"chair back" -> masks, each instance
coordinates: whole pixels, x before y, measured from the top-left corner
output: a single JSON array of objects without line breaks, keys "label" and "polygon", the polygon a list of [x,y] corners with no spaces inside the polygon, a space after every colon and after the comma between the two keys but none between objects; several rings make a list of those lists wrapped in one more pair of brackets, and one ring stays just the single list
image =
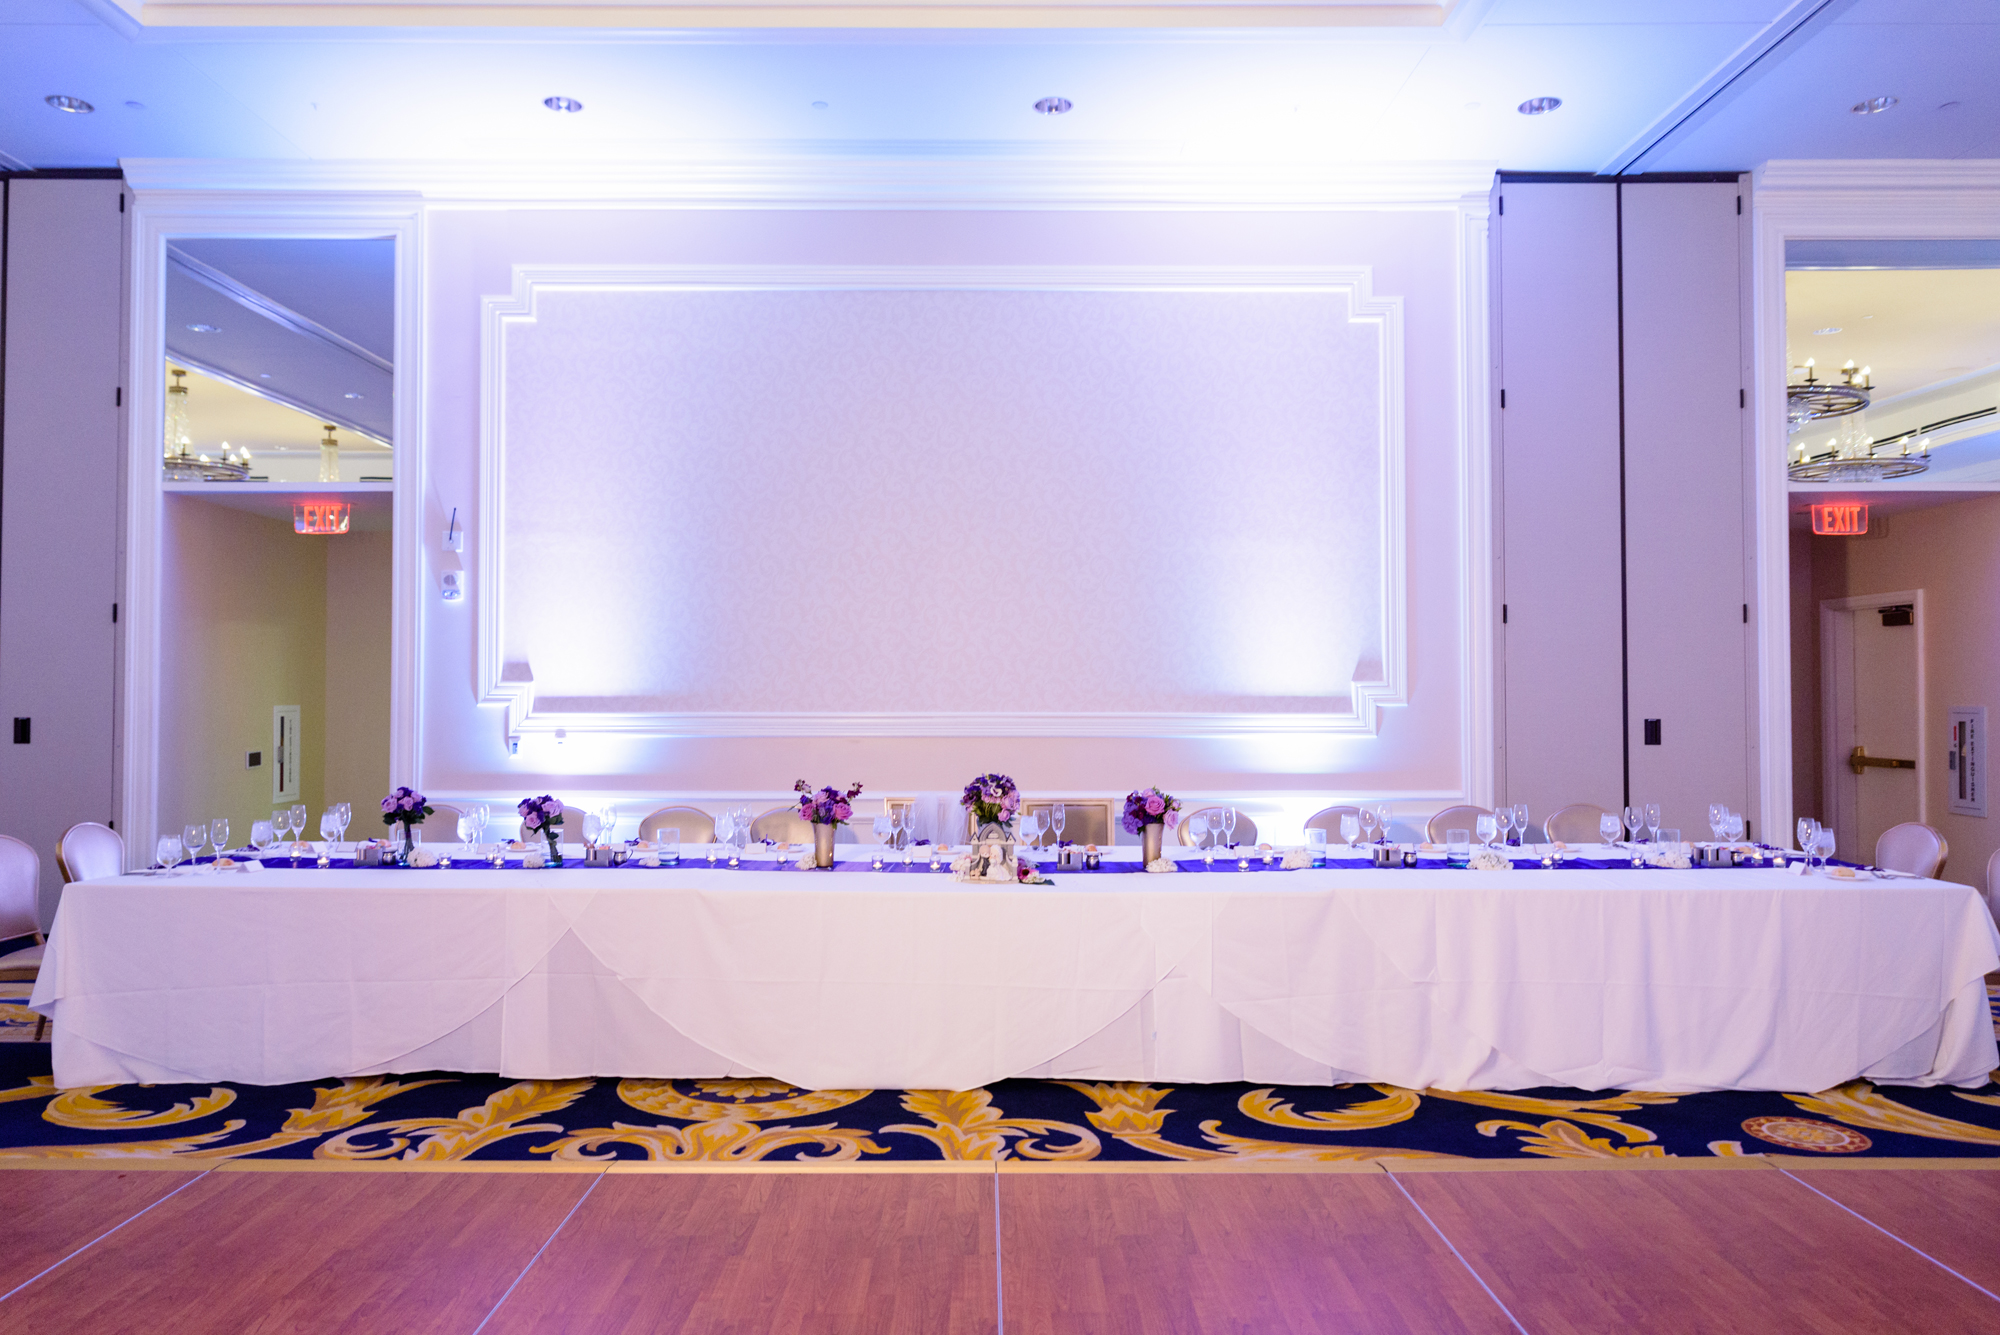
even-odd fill
[{"label": "chair back", "polygon": [[456,842],[459,838],[459,823],[463,813],[456,807],[439,803],[431,803],[432,813],[421,824],[431,842]]},{"label": "chair back", "polygon": [[1334,805],[1317,812],[1305,821],[1303,828],[1307,830],[1318,829],[1325,831],[1329,844],[1344,842],[1344,837],[1340,824],[1342,816],[1353,815],[1359,821],[1362,809],[1352,805]]},{"label": "chair back", "polygon": [[704,843],[713,841],[715,825],[713,816],[693,806],[679,805],[664,807],[650,813],[641,820],[638,835],[640,840],[648,842],[655,840],[660,830],[667,828],[679,828],[681,841],[685,843]]},{"label": "chair back", "polygon": [[1907,822],[1890,828],[1879,837],[1874,851],[1874,866],[1928,878],[1935,878],[1940,874],[1948,855],[1948,845],[1942,833],[1927,825],[1915,822]]},{"label": "chair back", "polygon": [[[753,841],[767,840],[791,843],[813,843],[812,823],[800,816],[796,806],[788,805],[772,808],[755,817],[750,827],[750,836]],[[836,842],[851,843],[856,840],[852,832],[847,826],[837,826],[835,836]]]},{"label": "chair back", "polygon": [[105,825],[87,822],[74,825],[63,835],[58,847],[58,863],[63,883],[118,876],[125,870],[125,848],[122,837]]},{"label": "chair back", "polygon": [[1996,925],[2000,925],[2000,848],[1996,850],[1989,858],[1986,869],[1985,882],[1982,888],[1983,896],[1996,921]]},{"label": "chair back", "polygon": [[32,934],[41,940],[37,915],[40,882],[39,857],[28,843],[12,836],[0,835],[0,940]]},{"label": "chair back", "polygon": [[1431,817],[1426,826],[1426,840],[1431,843],[1443,843],[1450,829],[1463,829],[1476,834],[1477,818],[1495,814],[1487,808],[1466,804],[1447,807]]},{"label": "chair back", "polygon": [[[1184,846],[1200,846],[1202,835],[1196,832],[1194,824],[1195,818],[1211,811],[1225,811],[1223,806],[1207,806],[1185,813],[1177,829],[1178,840]],[[1223,840],[1242,845],[1253,846],[1258,842],[1258,830],[1255,822],[1250,816],[1239,809],[1234,834],[1221,836]]]},{"label": "chair back", "polygon": [[[1063,843],[1074,845],[1088,845],[1109,846],[1111,842],[1111,819],[1110,804],[1102,801],[1065,801]],[[1041,816],[1043,828],[1037,842],[1041,847],[1054,847],[1058,841],[1055,832],[1048,828],[1048,816],[1053,803],[1049,801],[1031,801],[1023,804],[1023,811]]]},{"label": "chair back", "polygon": [[1576,803],[1564,807],[1548,816],[1543,823],[1543,831],[1548,841],[1570,844],[1601,842],[1601,818],[1608,813],[1606,809],[1587,803]]}]

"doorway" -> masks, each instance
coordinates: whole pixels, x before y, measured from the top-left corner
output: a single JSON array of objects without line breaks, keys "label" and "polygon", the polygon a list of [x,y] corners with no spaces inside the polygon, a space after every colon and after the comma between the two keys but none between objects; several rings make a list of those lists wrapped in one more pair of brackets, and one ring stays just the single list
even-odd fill
[{"label": "doorway", "polygon": [[1821,659],[1823,822],[1836,833],[1839,853],[1852,860],[1871,863],[1877,838],[1894,824],[1925,821],[1923,712],[1925,673],[1921,589],[1827,600],[1821,603]]}]

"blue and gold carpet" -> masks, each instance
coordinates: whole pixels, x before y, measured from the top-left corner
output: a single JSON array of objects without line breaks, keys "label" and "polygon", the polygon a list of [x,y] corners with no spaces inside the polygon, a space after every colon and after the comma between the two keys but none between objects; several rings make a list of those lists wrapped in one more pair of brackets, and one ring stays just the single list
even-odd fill
[{"label": "blue and gold carpet", "polygon": [[241,1158],[336,1161],[941,1161],[948,1160],[1325,1162],[1393,1157],[1606,1159],[1767,1154],[1942,1158],[2000,1156],[2000,1084],[1974,1091],[1876,1086],[1861,1080],[1819,1093],[1664,1093],[1551,1089],[1505,1093],[1418,1091],[1383,1085],[1291,1087],[1014,1080],[963,1093],[908,1090],[804,1090],[765,1080],[592,1079],[528,1081],[452,1073],[341,1079],[285,1086],[131,1085],[58,1091],[53,1085],[47,1045],[30,1042],[35,1017],[20,1004],[26,988],[0,988],[0,1160],[168,1158],[202,1164]]}]

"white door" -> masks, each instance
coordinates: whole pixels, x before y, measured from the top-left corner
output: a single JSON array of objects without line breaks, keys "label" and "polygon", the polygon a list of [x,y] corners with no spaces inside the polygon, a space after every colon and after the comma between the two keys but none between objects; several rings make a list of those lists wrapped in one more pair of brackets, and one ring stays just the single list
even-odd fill
[{"label": "white door", "polygon": [[1872,597],[1835,600],[1822,605],[1822,659],[1825,750],[1823,760],[1827,822],[1836,832],[1839,856],[1871,863],[1877,838],[1894,824],[1923,820],[1921,793],[1921,597],[1908,592]]}]

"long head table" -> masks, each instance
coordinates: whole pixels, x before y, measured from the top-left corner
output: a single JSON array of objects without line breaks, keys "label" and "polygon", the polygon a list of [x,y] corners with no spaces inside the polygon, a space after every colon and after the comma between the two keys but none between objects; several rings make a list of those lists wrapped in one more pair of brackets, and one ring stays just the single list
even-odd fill
[{"label": "long head table", "polygon": [[1824,1089],[1848,1079],[1979,1085],[2000,1061],[1982,979],[2000,963],[2000,935],[1972,888],[1930,880],[1844,882],[1768,869],[1329,869],[1249,874],[1056,874],[1052,886],[990,888],[912,871],[818,873],[713,869],[697,861],[675,868],[202,870],[81,882],[66,887],[31,1005],[53,1020],[55,1079],[61,1087],[139,1082],[273,1082],[435,1069],[495,1072],[517,1078],[770,1076],[809,1088],[970,1088],[1011,1076],[1140,1081],[1381,1082],[1416,1088]]}]

